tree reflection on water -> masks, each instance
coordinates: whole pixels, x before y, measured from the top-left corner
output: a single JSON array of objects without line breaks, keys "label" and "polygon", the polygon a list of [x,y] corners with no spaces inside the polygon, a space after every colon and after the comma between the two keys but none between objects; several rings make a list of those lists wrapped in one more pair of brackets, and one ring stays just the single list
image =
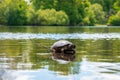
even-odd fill
[{"label": "tree reflection on water", "polygon": [[[76,45],[76,56],[75,60],[70,62],[66,64],[61,64],[51,58],[51,54],[49,50],[51,45],[58,40],[54,39],[41,39],[37,38],[33,39],[0,39],[0,80],[41,80],[39,79],[46,80],[56,80],[70,80],[68,79],[75,80],[114,80],[119,80],[120,68],[119,69],[120,63],[120,55],[119,57],[120,51],[120,39],[118,38],[111,38],[87,39],[82,39],[78,36],[80,38],[74,39],[70,37],[66,40],[70,41]],[[104,30],[96,28],[97,29],[91,28],[73,28],[73,32],[67,28],[64,29],[59,32],[63,33],[67,32],[66,31],[73,33],[77,32],[81,33],[85,31],[85,32],[95,34],[98,30],[98,33],[103,32],[101,33],[105,32]],[[29,32],[33,32],[37,35],[37,32],[41,31],[46,34],[46,30],[45,28],[37,29],[25,28],[25,30]],[[113,32],[119,33],[118,29],[113,30],[108,28],[107,32],[104,34],[106,34],[112,31]],[[53,29],[55,30],[55,34],[60,31],[57,28],[50,28],[50,31],[47,31],[52,33]],[[24,30],[20,30],[16,28],[18,30],[15,31],[23,32],[24,32]],[[14,34],[16,34],[17,33],[13,30]],[[8,31],[9,33],[9,29],[7,29]],[[91,37],[90,34],[89,37]],[[16,37],[18,36],[13,36]]]}]

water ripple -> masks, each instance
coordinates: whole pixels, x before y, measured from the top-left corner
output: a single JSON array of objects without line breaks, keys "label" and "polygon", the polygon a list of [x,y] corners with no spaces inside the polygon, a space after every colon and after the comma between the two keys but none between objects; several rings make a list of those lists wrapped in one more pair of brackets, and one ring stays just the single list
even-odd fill
[{"label": "water ripple", "polygon": [[87,33],[74,33],[62,34],[58,33],[58,34],[49,33],[43,34],[45,33],[15,33],[3,32],[5,33],[0,33],[0,40],[11,39],[18,39],[16,40],[23,39],[52,39],[56,40],[61,39],[91,39],[95,40],[100,39],[117,39],[115,38],[120,39],[120,33],[95,33],[91,34]]}]

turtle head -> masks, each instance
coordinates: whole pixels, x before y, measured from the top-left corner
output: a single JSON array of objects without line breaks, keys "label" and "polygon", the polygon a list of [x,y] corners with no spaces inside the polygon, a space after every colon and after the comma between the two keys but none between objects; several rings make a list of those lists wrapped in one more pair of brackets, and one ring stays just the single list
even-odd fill
[{"label": "turtle head", "polygon": [[69,45],[66,45],[61,48],[61,52],[64,54],[75,54],[75,45],[71,44],[67,44]]}]

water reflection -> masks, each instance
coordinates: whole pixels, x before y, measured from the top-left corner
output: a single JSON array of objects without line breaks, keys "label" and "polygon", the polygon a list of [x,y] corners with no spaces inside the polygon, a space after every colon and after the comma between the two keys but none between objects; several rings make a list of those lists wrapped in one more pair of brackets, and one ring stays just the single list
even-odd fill
[{"label": "water reflection", "polygon": [[[119,54],[120,53],[119,49],[120,43],[119,39],[109,40],[104,39],[96,40],[83,40],[69,39],[69,41],[73,42],[77,47],[76,57],[75,61],[71,62],[67,64],[60,64],[57,62],[51,59],[51,56],[48,50],[53,43],[57,41],[55,40],[49,40],[35,39],[31,40],[33,41],[29,40],[1,40],[2,43],[0,45],[0,69],[5,70],[5,72],[1,71],[0,70],[2,78],[3,78],[3,74],[5,76],[3,80],[5,80],[7,75],[14,77],[12,78],[10,79],[14,80],[13,78],[16,77],[15,80],[23,79],[23,80],[27,80],[34,79],[32,80],[44,79],[46,80],[46,77],[42,77],[46,74],[52,80],[57,80],[55,79],[61,80],[59,79],[68,80],[68,79],[75,80],[96,80],[96,79],[100,80],[104,80],[108,79],[111,80],[114,78],[117,80],[119,80],[120,68],[119,69],[120,64],[119,63],[120,59]],[[14,75],[9,75],[11,73]],[[112,75],[109,77],[107,76]]]},{"label": "water reflection", "polygon": [[106,40],[113,39],[120,39],[120,35],[119,37],[120,33],[97,33],[91,34],[93,33],[89,34],[91,33],[71,33],[67,34],[69,33],[64,34],[58,33],[57,34],[51,33],[53,34],[49,33],[46,34],[42,33],[36,33],[38,34],[30,33],[12,33],[6,32],[4,33],[0,33],[0,38],[1,40],[10,39],[17,39],[15,40],[24,39],[50,39],[54,40],[67,39],[84,39],[82,40],[87,39],[91,39],[95,40],[102,39],[108,39]]},{"label": "water reflection", "polygon": [[[29,31],[33,30],[30,28],[25,28],[28,32],[26,33],[22,30],[16,33],[13,28],[13,32],[9,32],[9,28],[7,32],[1,32],[0,35],[0,80],[48,80],[49,77],[49,80],[120,80],[120,54],[120,36],[119,30],[115,28],[115,32],[114,29],[100,30],[102,29],[86,28],[88,29],[82,28],[79,33],[78,29],[74,28],[72,29],[76,31],[72,31],[67,28],[62,32],[67,31],[72,32],[70,33],[61,33],[57,34],[55,33],[60,31],[56,30],[58,31],[52,33],[48,33],[42,32],[43,33],[37,32],[35,33],[34,31],[30,33]],[[59,39],[65,39],[75,44],[76,46],[76,56],[75,60],[69,63],[65,64],[61,64],[53,60],[52,61],[51,55],[49,50],[51,45]],[[80,32],[83,30],[87,32],[84,33]],[[44,32],[47,29],[43,28]],[[38,29],[34,30],[37,31],[37,30]],[[96,31],[96,32],[93,31],[97,30]],[[107,31],[106,33],[104,32]]]},{"label": "water reflection", "polygon": [[[120,69],[119,67],[116,68],[116,66],[120,65],[119,63],[116,63],[116,64],[104,62],[105,63],[97,62],[93,62],[87,61],[86,57],[85,59],[84,57],[80,63],[79,62],[75,62],[74,64],[65,65],[61,65],[61,66],[56,63],[52,64],[54,66],[50,67],[46,65],[46,66],[43,67],[45,68],[34,70],[18,70],[20,71],[12,70],[1,70],[0,72],[1,72],[0,76],[1,76],[0,78],[3,78],[0,80],[22,80],[20,79],[25,80],[36,80],[41,79],[45,80],[49,78],[51,80],[57,80],[55,79],[62,80],[60,79],[65,80],[97,80],[95,79],[102,80],[114,80],[112,79],[118,80],[120,79],[119,75],[119,71],[118,70],[114,70],[114,68],[116,69]],[[64,70],[68,70],[70,72],[63,74]],[[70,66],[73,65],[73,67]]]}]

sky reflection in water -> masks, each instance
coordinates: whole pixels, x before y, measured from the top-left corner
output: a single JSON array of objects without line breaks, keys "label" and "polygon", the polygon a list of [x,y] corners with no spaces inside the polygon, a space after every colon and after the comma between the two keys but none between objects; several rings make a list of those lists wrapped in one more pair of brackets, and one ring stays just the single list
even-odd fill
[{"label": "sky reflection in water", "polygon": [[[2,78],[5,78],[1,80],[49,80],[47,79],[52,80],[120,80],[120,73],[116,74],[118,75],[114,74],[106,74],[102,72],[107,72],[111,71],[107,69],[107,67],[109,67],[113,68],[120,64],[115,64],[109,63],[91,62],[87,61],[84,57],[81,63],[80,62],[79,71],[81,73],[77,74],[70,74],[66,76],[57,74],[57,72],[51,71],[48,70],[49,66],[44,66],[44,68],[43,69],[31,70],[10,70],[4,71],[4,74],[2,75]],[[102,68],[103,66],[106,67],[106,68]],[[119,67],[118,69],[120,69]]]},{"label": "sky reflection in water", "polygon": [[6,32],[4,33],[0,33],[0,39],[4,40],[5,39],[53,39],[57,40],[62,39],[91,39],[95,40],[100,39],[116,39],[114,38],[120,39],[120,33],[96,33],[92,34],[86,33],[76,33],[62,34],[57,33],[59,34],[53,34],[49,33],[45,34],[41,33],[33,34],[35,33],[11,33],[7,32],[9,33]]},{"label": "sky reflection in water", "polygon": [[[76,45],[81,47],[80,48],[82,48],[84,50],[80,52],[80,49],[78,49],[80,54],[78,58],[81,58],[82,52],[86,54],[88,50],[89,59],[92,56],[94,58],[93,56],[96,55],[97,55],[97,57],[96,61],[92,61],[86,59],[88,58],[83,58],[83,55],[81,61],[75,61],[71,63],[75,64],[71,67],[69,65],[71,72],[70,74],[69,71],[67,75],[61,75],[60,72],[55,69],[56,70],[50,70],[49,68],[54,65],[55,67],[61,65],[52,64],[52,62],[48,62],[51,64],[43,65],[43,68],[33,69],[32,70],[30,64],[24,63],[23,65],[27,67],[29,66],[30,69],[24,69],[26,70],[21,69],[16,70],[12,69],[4,69],[5,67],[8,68],[10,67],[9,64],[4,64],[4,66],[2,62],[0,62],[0,68],[3,68],[1,69],[0,70],[0,80],[120,80],[120,63],[118,62],[112,62],[114,63],[109,62],[99,61],[97,63],[97,59],[99,58],[103,60],[105,59],[103,58],[110,60],[111,56],[115,58],[118,57],[119,51],[119,42],[118,44],[119,40],[116,40],[116,42],[113,40],[116,39],[120,39],[120,33],[80,33],[65,33],[67,34],[55,33],[23,33],[17,32],[19,33],[5,32],[1,32],[0,35],[0,40],[4,42],[4,40],[6,40],[6,44],[2,44],[0,49],[2,50],[2,46],[9,49],[7,49],[7,50],[12,52],[15,47],[17,48],[18,46],[18,49],[22,47],[24,48],[23,53],[25,52],[28,53],[32,52],[31,49],[32,47],[33,51],[33,54],[35,54],[38,52],[36,51],[41,52],[37,48],[42,48],[37,46],[33,44],[33,42],[28,42],[28,43],[24,41],[18,42],[18,45],[15,45],[11,42],[9,40],[16,40],[12,42],[14,42],[18,40],[25,39],[40,39],[38,40],[45,39],[51,40],[70,39],[75,39],[80,41],[81,40],[86,40],[86,42],[83,41],[84,43],[82,44],[81,45],[82,41],[78,43],[80,44]],[[98,52],[102,52],[100,54],[96,54],[94,50],[93,53],[91,51],[98,48]],[[71,73],[75,65],[75,70],[79,73]],[[99,40],[97,41],[92,43],[88,40]],[[110,44],[114,45],[113,44],[116,43],[114,46],[115,47],[111,47],[108,45]],[[22,65],[22,63],[20,64],[17,63],[18,67],[20,68],[20,65]],[[4,58],[0,58],[0,61],[6,61],[2,59]],[[110,57],[110,59],[108,58],[107,58],[106,54]],[[104,40],[99,41],[100,39],[106,39]],[[43,44],[47,44],[48,43],[42,42]],[[63,66],[68,64],[61,64]],[[100,42],[102,42],[99,44],[99,45],[95,43],[99,43]],[[104,52],[108,52],[107,53],[104,55]],[[105,40],[110,40],[112,41],[108,41],[108,42]],[[34,42],[38,43],[40,42],[35,41]],[[113,53],[118,55],[112,55]],[[12,44],[14,46],[9,46]],[[7,44],[7,40],[8,38],[8,43]],[[105,43],[107,44],[105,46],[104,43]],[[113,41],[115,42],[113,43],[111,42]],[[100,44],[103,42],[104,42],[103,44]],[[76,69],[76,65],[78,65],[77,67]],[[104,45],[105,47],[105,49],[104,50]],[[7,53],[6,49],[5,52]],[[93,55],[90,54],[91,52]],[[98,46],[97,47],[93,47],[96,46]],[[111,51],[114,50],[113,52]],[[21,47],[20,45],[21,43]],[[6,59],[8,59],[7,57]],[[11,59],[10,57],[9,59]],[[11,62],[10,64],[12,64]],[[25,43],[27,44],[24,44]],[[109,49],[110,48],[110,51]],[[108,48],[108,51],[107,50]],[[3,51],[4,53],[4,50]],[[85,57],[85,54],[84,55]]]}]

